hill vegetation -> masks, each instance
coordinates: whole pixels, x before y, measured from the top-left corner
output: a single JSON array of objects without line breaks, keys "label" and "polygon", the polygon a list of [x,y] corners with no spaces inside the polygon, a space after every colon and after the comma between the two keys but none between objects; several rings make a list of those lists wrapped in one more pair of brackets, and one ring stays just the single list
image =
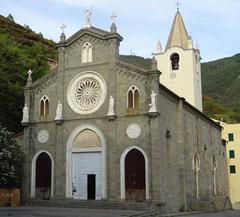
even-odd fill
[{"label": "hill vegetation", "polygon": [[210,62],[204,63],[202,65],[202,84],[203,94],[215,99],[218,102],[225,106],[233,109],[233,111],[240,112],[240,91],[239,93],[240,87],[240,53],[231,57],[229,57]]},{"label": "hill vegetation", "polygon": [[[40,78],[49,71],[48,63],[48,59],[56,60],[57,56],[57,52],[54,41],[43,38],[42,34],[32,31],[30,27],[26,25],[22,26],[14,22],[14,18],[10,15],[7,17],[0,16],[0,115],[0,125],[7,127],[9,131],[18,132],[22,131],[21,123],[22,113],[22,109],[24,102],[23,89],[26,83],[28,70],[32,68],[33,74],[33,80]],[[230,123],[240,121],[240,53],[234,56],[202,64],[202,75],[203,103],[203,109],[205,114],[212,118],[221,119]],[[146,59],[142,57],[129,55],[121,55],[119,59],[134,65],[148,69],[151,67],[151,59]]]},{"label": "hill vegetation", "polygon": [[27,76],[26,72],[31,68],[33,71],[33,79],[36,79],[44,75],[48,70],[48,58],[56,58],[55,42],[44,39],[41,34],[37,34],[31,30],[28,26],[24,27],[18,24],[16,24],[11,16],[7,18],[0,16],[0,115],[0,123],[11,131],[18,132],[22,130],[21,124],[22,108],[24,103],[23,88],[26,83]]}]

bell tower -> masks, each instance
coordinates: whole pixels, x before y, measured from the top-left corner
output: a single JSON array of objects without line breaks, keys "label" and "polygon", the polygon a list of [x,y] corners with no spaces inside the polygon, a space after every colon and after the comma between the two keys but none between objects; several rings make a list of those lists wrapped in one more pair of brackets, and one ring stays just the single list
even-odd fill
[{"label": "bell tower", "polygon": [[162,84],[175,93],[181,97],[185,98],[187,102],[194,106],[199,110],[202,111],[202,94],[201,81],[200,50],[197,48],[193,48],[193,43],[192,39],[188,34],[182,18],[181,14],[178,9],[173,22],[166,46],[164,51],[162,51],[162,47],[160,41],[158,42],[156,51],[155,55],[158,65],[158,69],[162,72],[160,82]]}]

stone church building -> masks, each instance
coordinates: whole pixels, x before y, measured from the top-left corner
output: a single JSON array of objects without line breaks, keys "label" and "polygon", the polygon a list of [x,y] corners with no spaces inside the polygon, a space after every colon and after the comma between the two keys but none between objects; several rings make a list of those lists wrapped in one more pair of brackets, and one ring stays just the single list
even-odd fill
[{"label": "stone church building", "polygon": [[[116,24],[112,23],[111,30],[107,31],[88,25],[67,39],[63,31],[58,47],[58,68],[54,70],[39,80],[32,82],[30,70],[25,91],[25,105],[23,111],[24,136],[22,148],[26,155],[25,170],[23,181],[23,197],[28,200],[32,199],[93,200],[101,200],[105,201],[146,203],[163,206],[166,212],[195,209],[211,204],[215,208],[223,208],[228,188],[225,146],[221,142],[221,127],[207,117],[200,111],[183,98],[179,96],[161,83],[161,77],[166,72],[162,70],[162,75],[158,68],[161,64],[167,64],[177,70],[177,78],[186,73],[191,73],[185,64],[182,71],[182,63],[192,65],[196,58],[189,58],[185,61],[185,53],[195,52],[199,56],[199,51],[192,48],[170,45],[166,50],[168,58],[157,62],[159,54],[152,61],[152,65],[150,69],[141,68],[120,60],[119,55],[119,47],[123,38],[117,31]],[[172,52],[178,55],[173,58]],[[176,16],[181,16],[178,11]]]}]

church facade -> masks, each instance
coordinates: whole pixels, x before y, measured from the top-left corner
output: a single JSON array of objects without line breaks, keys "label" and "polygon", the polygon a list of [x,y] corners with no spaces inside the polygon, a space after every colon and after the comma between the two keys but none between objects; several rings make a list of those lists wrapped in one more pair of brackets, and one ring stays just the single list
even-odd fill
[{"label": "church facade", "polygon": [[25,170],[23,181],[23,198],[28,199],[39,198],[37,199],[91,200],[143,202],[164,206],[165,212],[170,212],[182,210],[197,209],[204,203],[214,204],[215,208],[223,208],[225,200],[228,196],[228,188],[225,146],[221,143],[221,127],[206,116],[193,106],[161,84],[161,74],[153,57],[151,69],[140,68],[119,60],[119,46],[123,38],[117,33],[116,25],[113,23],[110,31],[101,30],[92,26],[84,28],[69,38],[62,33],[58,48],[58,68],[39,80],[32,82],[30,71],[25,91],[25,106],[23,112],[24,135],[22,148],[26,155]]}]

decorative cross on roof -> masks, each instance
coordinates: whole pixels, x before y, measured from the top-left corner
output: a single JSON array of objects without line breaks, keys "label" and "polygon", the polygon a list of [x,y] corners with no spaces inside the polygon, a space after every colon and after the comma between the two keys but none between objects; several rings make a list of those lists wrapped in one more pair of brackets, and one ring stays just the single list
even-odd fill
[{"label": "decorative cross on roof", "polygon": [[182,4],[177,0],[176,7],[177,5],[177,11],[179,11],[179,6]]},{"label": "decorative cross on roof", "polygon": [[66,27],[65,23],[64,25],[63,23],[60,28],[61,28],[62,32],[63,34]]},{"label": "decorative cross on roof", "polygon": [[33,73],[31,69],[29,69],[27,73],[30,77],[32,73]]},{"label": "decorative cross on roof", "polygon": [[112,23],[115,23],[115,19],[117,16],[117,14],[116,16],[113,12],[110,18],[112,19]]}]

